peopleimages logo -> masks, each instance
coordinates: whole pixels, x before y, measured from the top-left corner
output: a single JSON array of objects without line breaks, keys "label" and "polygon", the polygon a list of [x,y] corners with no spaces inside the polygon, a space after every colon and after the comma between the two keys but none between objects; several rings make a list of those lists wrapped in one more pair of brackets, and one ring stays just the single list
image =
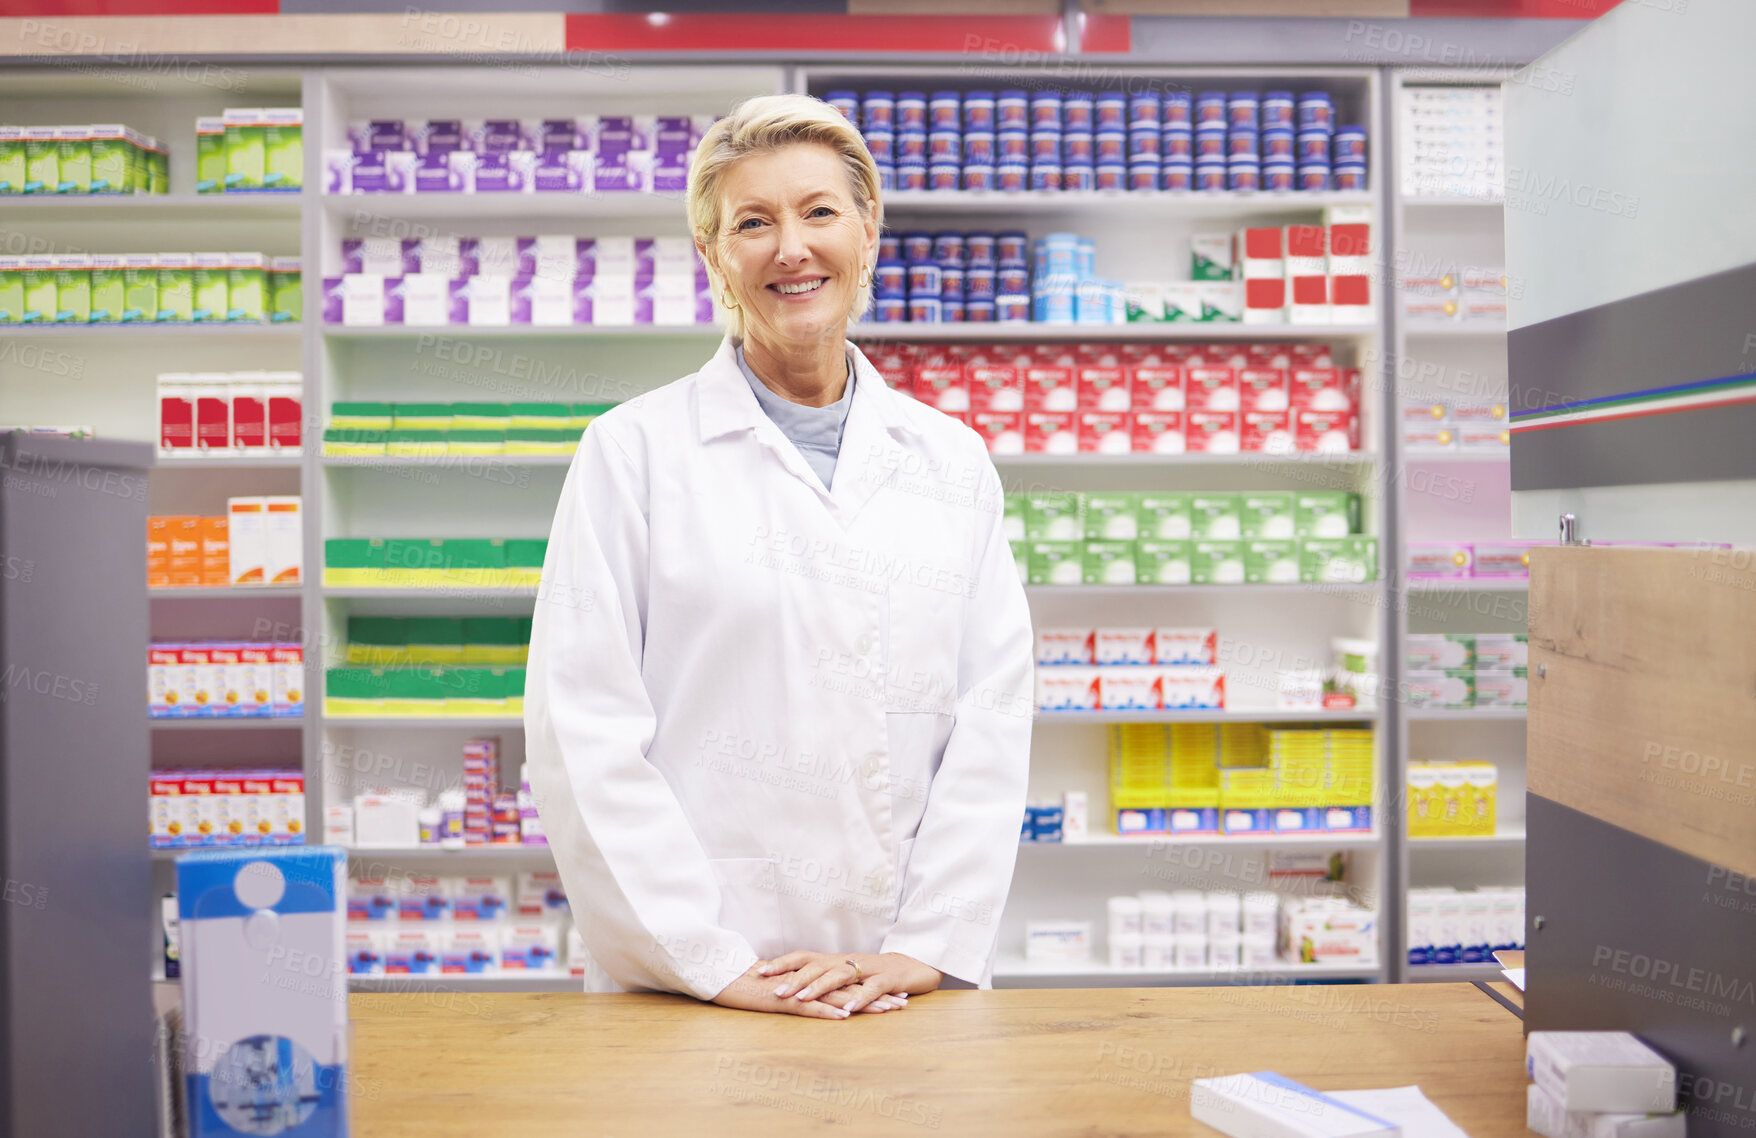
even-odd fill
[{"label": "peopleimages logo", "polygon": [[1593,969],[1608,967],[1609,971],[1654,984],[1678,989],[1716,999],[1746,1003],[1756,1008],[1756,983],[1746,978],[1730,976],[1707,969],[1681,966],[1676,962],[1598,944],[1593,953]]}]

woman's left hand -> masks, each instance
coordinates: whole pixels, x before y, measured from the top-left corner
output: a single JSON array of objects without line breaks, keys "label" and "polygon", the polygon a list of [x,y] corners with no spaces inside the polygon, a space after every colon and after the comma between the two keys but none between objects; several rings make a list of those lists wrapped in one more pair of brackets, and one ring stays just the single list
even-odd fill
[{"label": "woman's left hand", "polygon": [[756,968],[759,975],[786,975],[775,991],[776,996],[810,1000],[840,989],[850,989],[851,999],[843,1006],[850,1012],[857,1012],[881,996],[918,994],[935,990],[942,980],[942,973],[904,954],[842,954],[795,951],[761,964]]}]

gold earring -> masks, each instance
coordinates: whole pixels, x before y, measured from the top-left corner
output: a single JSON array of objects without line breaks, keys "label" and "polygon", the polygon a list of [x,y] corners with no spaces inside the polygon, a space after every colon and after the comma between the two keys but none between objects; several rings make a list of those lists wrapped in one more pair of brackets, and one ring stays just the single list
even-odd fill
[{"label": "gold earring", "polygon": [[731,291],[728,286],[720,297],[723,308],[734,311],[740,307],[730,299],[731,295]]},{"label": "gold earring", "polygon": [[870,287],[871,283],[871,271],[869,266],[863,264],[861,272],[862,274],[858,286],[859,288],[864,289]]}]

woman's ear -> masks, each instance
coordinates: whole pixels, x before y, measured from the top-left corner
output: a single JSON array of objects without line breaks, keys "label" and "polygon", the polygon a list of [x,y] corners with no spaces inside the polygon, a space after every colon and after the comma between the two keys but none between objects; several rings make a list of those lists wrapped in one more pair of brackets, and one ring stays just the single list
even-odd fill
[{"label": "woman's ear", "polygon": [[863,214],[863,226],[865,242],[864,248],[865,264],[875,269],[877,258],[879,227],[876,214],[876,203],[868,201],[868,208]]}]

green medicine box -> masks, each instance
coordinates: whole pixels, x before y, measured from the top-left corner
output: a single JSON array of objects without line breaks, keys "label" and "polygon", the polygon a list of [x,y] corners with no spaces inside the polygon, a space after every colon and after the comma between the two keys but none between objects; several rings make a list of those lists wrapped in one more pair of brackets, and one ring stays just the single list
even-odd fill
[{"label": "green medicine box", "polygon": [[260,253],[234,253],[227,254],[226,282],[227,298],[225,318],[228,322],[259,323],[265,321],[267,310],[266,281],[266,258]]},{"label": "green medicine box", "polygon": [[507,425],[509,429],[537,429],[552,430],[571,426],[572,412],[569,404],[539,402],[509,404],[510,421]]},{"label": "green medicine box", "polygon": [[323,585],[338,587],[366,587],[382,585],[384,576],[386,544],[383,539],[369,538],[332,538],[325,541]]},{"label": "green medicine box", "polygon": [[225,322],[228,306],[228,281],[229,259],[225,253],[195,253],[192,258],[191,280],[192,292],[190,319],[197,323]]},{"label": "green medicine box", "polygon": [[169,189],[169,163],[168,152],[154,139],[148,139],[151,148],[145,154],[146,163],[149,174],[149,184],[146,191],[155,194],[166,194]]},{"label": "green medicine box", "polygon": [[450,404],[453,428],[457,430],[490,430],[504,432],[511,424],[511,413],[509,405],[501,403],[460,403]]},{"label": "green medicine box", "polygon": [[505,714],[508,677],[503,670],[485,667],[462,667],[442,670],[445,687],[445,713],[450,714]]},{"label": "green medicine box", "polygon": [[1191,583],[1192,573],[1193,541],[1189,540],[1140,539],[1136,543],[1136,583],[1146,585],[1186,585]]},{"label": "green medicine box", "polygon": [[1242,584],[1245,578],[1243,542],[1236,540],[1197,540],[1192,543],[1191,566],[1191,581],[1195,584]]},{"label": "green medicine box", "polygon": [[325,714],[342,716],[349,715],[370,715],[382,709],[387,683],[386,672],[380,668],[360,667],[328,668],[326,676]]},{"label": "green medicine box", "polygon": [[263,111],[260,126],[263,141],[264,165],[262,184],[265,189],[295,191],[301,188],[303,171],[302,130],[302,108],[268,108]]},{"label": "green medicine box", "polygon": [[226,164],[226,145],[225,124],[222,116],[196,118],[197,192],[202,194],[223,192],[225,186]]},{"label": "green medicine box", "polygon": [[1023,495],[1006,493],[1003,497],[1003,536],[1010,542],[1015,543],[1026,539],[1026,501]]},{"label": "green medicine box", "polygon": [[404,620],[396,618],[355,616],[349,618],[347,624],[347,642],[345,658],[350,665],[381,666],[404,657],[407,649],[407,631]]},{"label": "green medicine box", "polygon": [[135,149],[126,138],[126,128],[118,124],[91,126],[90,148],[91,162],[89,192],[101,194],[123,194],[131,192],[135,157]]},{"label": "green medicine box", "polygon": [[1472,669],[1417,669],[1408,672],[1401,692],[1409,707],[1456,710],[1473,708],[1476,704],[1476,677]]},{"label": "green medicine box", "polygon": [[57,258],[48,256],[25,256],[21,271],[22,314],[20,323],[50,324],[55,322],[59,304],[56,276]]},{"label": "green medicine box", "polygon": [[59,184],[59,149],[58,128],[52,127],[24,127],[24,139],[26,166],[24,192],[34,194],[55,193]]},{"label": "green medicine box", "polygon": [[153,254],[124,254],[122,258],[124,295],[121,319],[125,323],[155,322],[159,310],[157,256]]},{"label": "green medicine box", "polygon": [[1240,539],[1242,531],[1241,495],[1233,493],[1210,494],[1199,493],[1191,496],[1192,536],[1198,540],[1227,541]]},{"label": "green medicine box", "polygon": [[1135,561],[1135,542],[1131,540],[1089,540],[1083,543],[1082,583],[1090,585],[1133,585],[1137,583],[1137,569]]},{"label": "green medicine box", "polygon": [[583,430],[588,427],[599,417],[614,407],[614,403],[578,403],[570,405],[570,417],[569,426]]},{"label": "green medicine box", "polygon": [[1298,583],[1300,573],[1299,543],[1292,539],[1266,539],[1254,538],[1244,540],[1244,582],[1251,584],[1277,584]]},{"label": "green medicine box", "polygon": [[1138,495],[1133,493],[1090,493],[1085,495],[1083,535],[1088,541],[1133,541],[1139,537]]},{"label": "green medicine box", "polygon": [[408,658],[412,663],[442,665],[464,663],[463,621],[459,618],[418,617],[407,619]]},{"label": "green medicine box", "polygon": [[225,136],[226,170],[224,185],[226,191],[249,191],[263,189],[266,170],[266,141],[261,109],[228,109],[223,112]]},{"label": "green medicine box", "polygon": [[1286,492],[1253,492],[1240,495],[1241,535],[1244,539],[1291,539],[1297,536],[1293,494]]},{"label": "green medicine box", "polygon": [[1360,500],[1358,495],[1350,492],[1321,491],[1297,493],[1294,498],[1294,523],[1296,536],[1303,538],[1338,538],[1358,533],[1360,529]]},{"label": "green medicine box", "polygon": [[1082,518],[1083,497],[1076,493],[1045,493],[1028,495],[1026,499],[1026,539],[1035,542],[1053,542],[1078,541],[1084,534]]},{"label": "green medicine box", "polygon": [[451,403],[398,403],[393,406],[392,429],[400,431],[410,430],[419,431],[446,431],[455,426]]},{"label": "green medicine box", "polygon": [[123,268],[124,258],[120,255],[103,254],[91,256],[90,281],[90,307],[89,320],[93,323],[117,323],[121,321],[125,305],[125,274]]},{"label": "green medicine box", "polygon": [[27,162],[23,127],[0,125],[0,195],[24,194],[27,177]]},{"label": "green medicine box", "polygon": [[399,667],[386,669],[384,699],[386,712],[390,714],[442,714],[448,688],[445,669],[436,667]]},{"label": "green medicine box", "polygon": [[92,129],[88,126],[63,126],[57,130],[57,180],[54,191],[64,194],[90,194],[92,187]]},{"label": "green medicine box", "polygon": [[337,402],[332,404],[330,426],[337,429],[389,430],[393,426],[394,406],[387,402]]},{"label": "green medicine box", "polygon": [[24,286],[23,269],[24,257],[0,255],[0,325],[17,324],[22,322],[24,310]]},{"label": "green medicine box", "polygon": [[1137,495],[1137,511],[1138,535],[1140,539],[1167,540],[1186,540],[1194,537],[1191,507],[1192,495],[1187,493],[1144,492]]},{"label": "green medicine box", "polygon": [[194,296],[194,274],[193,255],[186,253],[164,253],[158,255],[158,307],[157,318],[158,322],[193,323]]},{"label": "green medicine box", "polygon": [[91,316],[91,256],[81,254],[57,256],[55,273],[56,299],[55,322],[65,324],[88,324]]},{"label": "green medicine box", "polygon": [[302,285],[301,258],[296,257],[273,257],[267,270],[268,310],[271,321],[275,323],[296,323],[302,321]]},{"label": "green medicine box", "polygon": [[523,665],[528,652],[528,637],[516,618],[465,618],[463,631],[465,663],[488,665]]},{"label": "green medicine box", "polygon": [[1331,539],[1302,539],[1300,543],[1300,581],[1308,583],[1360,583],[1376,579],[1378,574],[1377,539],[1372,537],[1351,536]]},{"label": "green medicine box", "polygon": [[1083,560],[1084,543],[1079,541],[1032,540],[1026,543],[1028,550],[1028,570],[1027,583],[1031,585],[1076,585],[1082,583],[1084,571]]}]

